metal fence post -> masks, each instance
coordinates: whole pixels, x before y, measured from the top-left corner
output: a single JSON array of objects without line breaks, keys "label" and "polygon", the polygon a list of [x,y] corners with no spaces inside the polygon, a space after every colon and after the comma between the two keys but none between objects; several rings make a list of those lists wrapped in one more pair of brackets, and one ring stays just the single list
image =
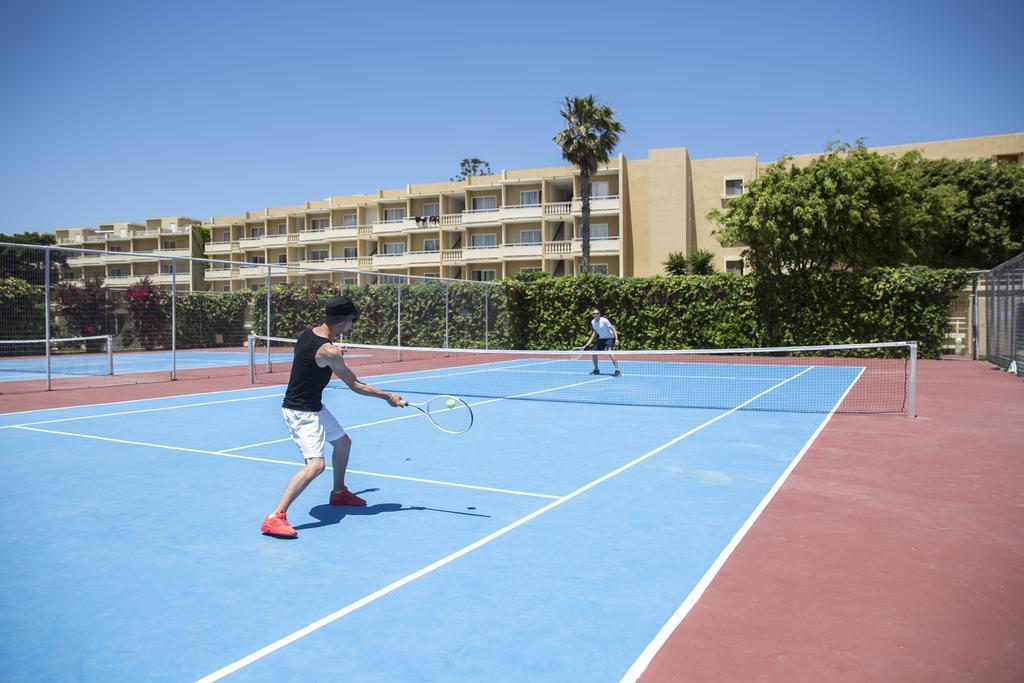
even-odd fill
[{"label": "metal fence post", "polygon": [[401,324],[402,321],[401,316],[402,288],[402,282],[400,281],[396,284],[397,290],[397,335],[398,359],[401,362],[402,358],[401,345],[402,347]]},{"label": "metal fence post", "polygon": [[484,323],[485,327],[484,331],[485,347],[486,351],[489,347],[489,286],[486,286],[484,293]]},{"label": "metal fence post", "polygon": [[250,333],[247,339],[250,384],[255,384],[255,338],[254,333],[250,331]]},{"label": "metal fence post", "polygon": [[52,390],[51,366],[51,345],[50,340],[51,336],[50,321],[50,299],[51,273],[50,262],[51,264],[51,250],[47,247],[44,251],[45,274],[44,283],[44,314],[46,370],[46,391]]},{"label": "metal fence post", "polygon": [[171,312],[171,378],[172,382],[176,380],[176,314],[177,292],[177,259],[172,257],[172,277],[171,300],[172,305]]},{"label": "metal fence post", "polygon": [[444,284],[445,288],[445,316],[444,339],[444,348],[448,357],[447,351],[449,347],[449,284],[446,280]]},{"label": "metal fence post", "polygon": [[267,343],[266,366],[266,370],[268,374],[272,371],[271,350],[271,346],[269,338],[271,334],[271,268],[268,264],[266,271],[266,329]]},{"label": "metal fence post", "polygon": [[908,400],[907,411],[908,417],[916,418],[916,373],[917,365],[918,345],[916,341],[911,341],[910,346]]}]

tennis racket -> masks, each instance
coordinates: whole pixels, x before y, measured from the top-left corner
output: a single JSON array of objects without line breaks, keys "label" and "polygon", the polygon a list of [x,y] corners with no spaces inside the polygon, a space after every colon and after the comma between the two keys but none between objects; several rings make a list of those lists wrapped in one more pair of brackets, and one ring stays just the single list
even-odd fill
[{"label": "tennis racket", "polygon": [[471,408],[465,401],[457,397],[448,395],[440,395],[419,403],[412,403],[404,400],[401,407],[412,407],[423,413],[437,429],[450,434],[461,434],[469,430],[473,424],[474,418]]},{"label": "tennis racket", "polygon": [[583,356],[587,346],[586,345],[582,346],[571,348],[571,360],[579,360]]}]

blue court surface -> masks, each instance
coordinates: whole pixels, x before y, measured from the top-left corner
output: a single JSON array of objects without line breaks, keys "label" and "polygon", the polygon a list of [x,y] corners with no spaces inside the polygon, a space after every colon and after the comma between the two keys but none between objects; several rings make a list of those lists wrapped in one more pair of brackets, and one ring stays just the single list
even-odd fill
[{"label": "blue court surface", "polygon": [[[211,351],[187,350],[176,352],[173,362],[176,370],[185,370],[233,366],[243,366],[248,364],[248,351]],[[116,352],[113,356],[114,375],[138,373],[170,371],[172,367],[172,355],[170,351],[151,351],[147,352]],[[87,375],[106,375],[109,371],[107,354],[82,354],[54,355],[51,359],[51,374],[55,377],[67,377]],[[14,357],[0,358],[0,381],[38,381],[46,373],[45,356],[34,355],[30,357]],[[272,362],[291,362],[291,353],[271,353]],[[266,361],[266,352],[257,355],[261,361]]]},{"label": "blue court surface", "polygon": [[[763,383],[734,382],[735,400],[731,409],[670,408],[535,400],[471,399],[476,425],[459,437],[438,432],[420,413],[354,394],[335,380],[324,399],[354,439],[347,486],[368,500],[367,508],[329,507],[330,471],[313,482],[288,512],[300,538],[290,541],[261,536],[259,527],[301,461],[280,417],[281,386],[101,405],[0,415],[6,507],[0,612],[0,677],[5,681],[123,680],[362,681],[618,681],[652,654],[664,629],[689,608],[832,413],[745,409],[817,373],[828,376],[823,397],[834,407],[859,375],[849,368],[792,368],[788,373],[775,366]],[[545,397],[557,398],[560,386],[590,381],[603,392],[632,379],[626,362],[622,378],[550,375]],[[378,387],[408,392],[416,374],[364,378]],[[730,380],[719,367],[716,382]]]}]

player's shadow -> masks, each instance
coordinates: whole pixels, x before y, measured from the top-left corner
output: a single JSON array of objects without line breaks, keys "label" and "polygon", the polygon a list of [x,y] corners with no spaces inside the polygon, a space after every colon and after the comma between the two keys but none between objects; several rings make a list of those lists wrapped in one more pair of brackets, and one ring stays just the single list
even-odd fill
[{"label": "player's shadow", "polygon": [[[339,524],[346,516],[366,516],[392,512],[411,511],[428,511],[479,517],[491,517],[487,515],[468,512],[429,508],[421,506],[404,506],[398,503],[380,503],[364,507],[319,505],[311,508],[308,514],[319,521],[302,524],[294,527],[295,531],[322,527]],[[359,494],[380,490],[378,489],[367,489],[355,493]]]}]

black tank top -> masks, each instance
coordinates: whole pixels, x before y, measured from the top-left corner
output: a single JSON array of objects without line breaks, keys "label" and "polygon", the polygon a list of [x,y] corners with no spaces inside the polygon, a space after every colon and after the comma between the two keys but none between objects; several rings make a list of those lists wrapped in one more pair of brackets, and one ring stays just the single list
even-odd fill
[{"label": "black tank top", "polygon": [[329,339],[317,335],[310,329],[306,329],[296,342],[288,387],[285,394],[282,406],[289,409],[316,412],[322,410],[322,393],[332,376],[331,367],[319,367],[314,359],[321,345],[331,343]]}]

